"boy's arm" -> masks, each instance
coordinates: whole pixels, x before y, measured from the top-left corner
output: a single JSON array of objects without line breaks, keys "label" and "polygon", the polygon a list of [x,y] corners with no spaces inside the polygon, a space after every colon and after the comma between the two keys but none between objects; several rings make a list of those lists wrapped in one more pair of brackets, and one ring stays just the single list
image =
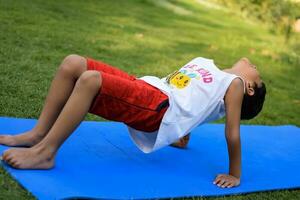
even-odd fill
[{"label": "boy's arm", "polygon": [[216,184],[220,187],[232,187],[240,185],[241,167],[241,154],[240,131],[240,121],[241,107],[244,93],[243,92],[243,82],[239,79],[234,79],[228,89],[225,96],[226,120],[225,132],[229,156],[229,174],[221,174],[216,177],[214,184]]}]

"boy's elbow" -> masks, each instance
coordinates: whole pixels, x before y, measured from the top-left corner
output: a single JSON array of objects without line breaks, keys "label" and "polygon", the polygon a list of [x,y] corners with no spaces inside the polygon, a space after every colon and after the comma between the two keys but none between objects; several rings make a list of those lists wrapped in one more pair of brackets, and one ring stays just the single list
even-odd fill
[{"label": "boy's elbow", "polygon": [[238,131],[229,131],[231,132],[226,132],[226,139],[229,140],[239,140],[240,138],[240,132]]}]

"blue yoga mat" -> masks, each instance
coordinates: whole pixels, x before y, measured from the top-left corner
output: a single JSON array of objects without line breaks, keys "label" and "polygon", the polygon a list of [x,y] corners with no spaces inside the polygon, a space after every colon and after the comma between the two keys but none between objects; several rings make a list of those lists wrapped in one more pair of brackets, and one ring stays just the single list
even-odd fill
[{"label": "blue yoga mat", "polygon": [[[224,133],[224,124],[206,124],[198,127],[192,132],[189,147],[184,150],[171,147],[167,147],[150,154],[144,154],[136,147],[130,139],[126,126],[116,122],[83,122],[79,127],[63,145],[57,155],[55,168],[48,170],[16,170],[2,163],[5,169],[26,189],[39,199],[59,199],[81,197],[109,199],[140,199],[203,196],[213,196],[245,193],[259,191],[283,189],[300,187],[300,144],[300,129],[294,126],[241,126],[242,150],[242,181],[239,187],[228,189],[222,189],[212,184],[215,177],[218,173],[228,172],[228,157]],[[0,117],[0,134],[7,133],[14,134],[31,129],[37,121],[30,119],[20,119]],[[0,145],[1,154],[7,147]]]}]

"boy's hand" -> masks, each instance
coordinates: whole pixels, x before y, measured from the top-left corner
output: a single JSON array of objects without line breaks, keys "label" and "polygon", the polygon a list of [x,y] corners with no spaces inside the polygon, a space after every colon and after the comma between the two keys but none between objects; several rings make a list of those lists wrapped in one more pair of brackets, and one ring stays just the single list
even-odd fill
[{"label": "boy's hand", "polygon": [[215,179],[213,183],[214,184],[215,184],[220,187],[225,188],[229,188],[237,186],[240,184],[240,178],[237,178],[234,176],[226,174],[219,174]]},{"label": "boy's hand", "polygon": [[181,138],[177,141],[171,144],[171,146],[179,148],[186,148],[188,143],[190,139],[190,133]]}]

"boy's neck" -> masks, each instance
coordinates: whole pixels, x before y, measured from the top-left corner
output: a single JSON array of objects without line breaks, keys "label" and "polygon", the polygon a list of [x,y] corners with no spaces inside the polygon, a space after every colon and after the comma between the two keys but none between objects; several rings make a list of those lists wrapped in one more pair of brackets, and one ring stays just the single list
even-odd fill
[{"label": "boy's neck", "polygon": [[239,70],[232,68],[227,68],[223,70],[221,70],[227,73],[233,74],[240,77],[245,80],[246,80],[246,77],[244,73]]},{"label": "boy's neck", "polygon": [[232,74],[234,74],[238,76],[240,76],[240,73],[239,73],[235,70],[231,68],[225,68],[227,69],[223,69],[222,71]]},{"label": "boy's neck", "polygon": [[232,68],[227,68],[223,70],[222,71],[227,73],[236,75],[236,76],[240,77],[243,82],[244,86],[244,92],[245,94],[246,83],[244,78],[242,74],[242,73],[239,72],[239,71]]}]

